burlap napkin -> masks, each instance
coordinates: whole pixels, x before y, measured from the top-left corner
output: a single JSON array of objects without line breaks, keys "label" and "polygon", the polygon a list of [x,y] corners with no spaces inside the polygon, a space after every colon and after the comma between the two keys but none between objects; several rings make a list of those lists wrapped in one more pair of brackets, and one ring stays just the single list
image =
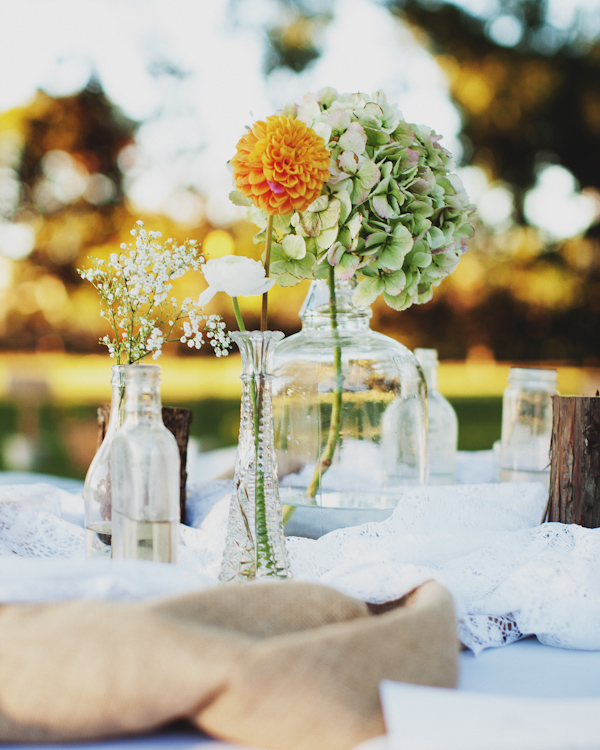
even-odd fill
[{"label": "burlap napkin", "polygon": [[458,670],[458,643],[452,601],[447,591],[433,581],[420,587],[395,607],[374,615],[374,609],[325,586],[299,582],[223,586],[158,602],[75,601],[42,605],[7,605],[0,607],[0,742],[61,742],[120,736],[154,729],[182,717],[219,738],[274,750],[345,750],[384,731],[377,684],[384,679],[448,687],[456,685]]}]

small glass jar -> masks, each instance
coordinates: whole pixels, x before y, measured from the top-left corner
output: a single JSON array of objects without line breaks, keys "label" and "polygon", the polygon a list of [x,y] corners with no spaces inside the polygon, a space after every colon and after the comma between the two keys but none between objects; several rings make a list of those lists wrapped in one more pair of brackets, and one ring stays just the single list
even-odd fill
[{"label": "small glass jar", "polygon": [[455,480],[455,468],[458,439],[458,421],[456,413],[451,404],[438,390],[438,355],[436,349],[422,348],[416,348],[414,353],[423,371],[427,386],[428,439],[429,459],[429,484],[440,485],[453,484]]},{"label": "small glass jar", "polygon": [[113,557],[176,563],[179,537],[180,505],[179,490],[180,458],[176,439],[163,424],[160,391],[160,368],[156,365],[136,365],[125,366],[125,418],[123,424],[114,437],[111,459],[111,468],[113,492]]},{"label": "small glass jar", "polygon": [[501,445],[500,450],[500,481],[542,481],[547,488],[549,484],[550,466],[549,452],[552,427],[552,396],[557,394],[557,372],[553,369],[513,367],[509,371],[508,384],[503,396]]}]

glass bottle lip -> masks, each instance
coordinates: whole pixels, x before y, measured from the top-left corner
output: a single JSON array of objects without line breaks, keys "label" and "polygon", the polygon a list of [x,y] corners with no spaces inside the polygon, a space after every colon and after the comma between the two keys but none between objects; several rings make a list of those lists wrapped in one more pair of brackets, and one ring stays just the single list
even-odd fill
[{"label": "glass bottle lip", "polygon": [[[304,324],[309,324],[323,322],[329,323],[331,316],[329,286],[327,281],[323,279],[317,279],[312,282],[306,298],[300,310],[299,315]],[[373,314],[370,306],[358,307],[354,305],[352,298],[356,285],[356,279],[345,281],[336,279],[336,314],[339,320],[354,321],[368,327],[369,321]]]},{"label": "glass bottle lip", "polygon": [[111,385],[120,387],[124,385],[124,371],[125,365],[120,364],[116,364],[111,367]]},{"label": "glass bottle lip", "polygon": [[556,369],[550,368],[520,367],[511,367],[509,371],[508,380],[509,384],[516,384],[521,385],[525,383],[531,383],[539,386],[556,387],[558,375]]},{"label": "glass bottle lip", "polygon": [[420,364],[429,365],[434,365],[438,363],[438,353],[437,349],[431,348],[415,348],[414,353],[418,360]]},{"label": "glass bottle lip", "polygon": [[124,375],[126,381],[154,381],[160,379],[160,365],[130,364],[124,366]]}]

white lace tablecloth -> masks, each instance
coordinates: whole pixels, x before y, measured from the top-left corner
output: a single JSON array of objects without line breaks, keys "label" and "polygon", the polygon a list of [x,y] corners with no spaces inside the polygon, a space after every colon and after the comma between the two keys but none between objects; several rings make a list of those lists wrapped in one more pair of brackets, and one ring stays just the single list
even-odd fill
[{"label": "white lace tablecloth", "polygon": [[[548,495],[541,484],[488,483],[406,489],[392,515],[384,520],[336,530],[318,539],[288,537],[288,544],[293,574],[296,579],[318,581],[366,601],[385,602],[402,596],[426,580],[436,579],[449,589],[455,600],[461,641],[476,653],[485,648],[507,644],[532,633],[547,645],[578,649],[600,649],[600,530],[554,523],[539,525]],[[132,561],[85,560],[81,494],[48,483],[0,485],[0,602],[49,601],[74,597],[131,598],[158,596],[216,585],[225,536],[230,484],[226,481],[209,481],[189,487],[188,510],[191,527],[181,527],[180,564],[176,566]],[[486,479],[492,467],[491,451],[461,458],[458,475],[471,462],[473,476]]]}]

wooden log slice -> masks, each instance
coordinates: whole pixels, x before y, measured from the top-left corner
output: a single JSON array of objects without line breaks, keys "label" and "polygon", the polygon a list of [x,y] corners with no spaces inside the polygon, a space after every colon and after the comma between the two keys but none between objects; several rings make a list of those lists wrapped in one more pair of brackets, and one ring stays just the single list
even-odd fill
[{"label": "wooden log slice", "polygon": [[553,396],[553,422],[551,442],[551,464],[549,497],[545,520],[566,523],[574,523],[591,528],[600,527],[600,396]]}]

